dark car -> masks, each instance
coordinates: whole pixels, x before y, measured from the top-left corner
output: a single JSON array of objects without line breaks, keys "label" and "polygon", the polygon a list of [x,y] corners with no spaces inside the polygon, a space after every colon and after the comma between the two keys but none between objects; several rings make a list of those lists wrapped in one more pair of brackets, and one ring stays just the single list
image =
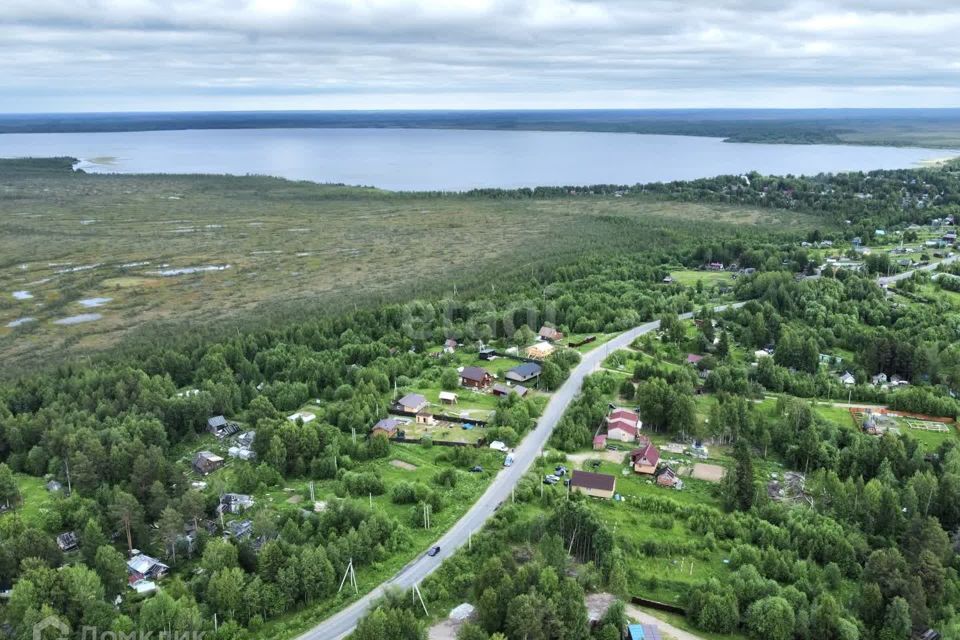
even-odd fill
[{"label": "dark car", "polygon": [[479,473],[483,472],[483,467],[478,465],[473,467],[470,470],[470,472],[475,473]]},{"label": "dark car", "polygon": [[440,546],[433,546],[427,553],[428,557],[433,557],[437,555],[440,551]]}]

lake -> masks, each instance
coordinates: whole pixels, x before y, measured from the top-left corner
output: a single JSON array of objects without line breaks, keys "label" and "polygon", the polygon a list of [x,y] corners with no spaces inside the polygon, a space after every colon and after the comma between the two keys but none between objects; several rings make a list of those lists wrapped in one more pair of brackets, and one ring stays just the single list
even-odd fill
[{"label": "lake", "polygon": [[0,157],[72,156],[83,159],[80,168],[91,172],[261,174],[320,182],[373,186],[394,190],[464,190],[487,187],[509,188],[556,185],[624,184],[690,179],[754,171],[776,175],[917,167],[923,161],[956,155],[960,152],[938,149],[825,145],[790,145],[725,143],[720,138],[583,132],[506,131],[435,129],[253,129],[88,133],[0,134]]}]

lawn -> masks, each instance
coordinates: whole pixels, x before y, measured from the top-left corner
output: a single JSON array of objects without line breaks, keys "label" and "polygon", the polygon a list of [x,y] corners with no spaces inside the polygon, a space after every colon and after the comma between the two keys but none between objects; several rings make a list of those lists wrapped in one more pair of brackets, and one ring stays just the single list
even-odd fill
[{"label": "lawn", "polygon": [[711,287],[715,285],[727,285],[732,284],[734,280],[731,272],[723,271],[676,270],[671,272],[670,274],[674,281],[685,286],[695,286],[698,281],[702,282],[704,287]]},{"label": "lawn", "polygon": [[26,475],[18,473],[14,475],[20,493],[21,503],[15,510],[16,516],[13,516],[13,511],[5,513],[1,517],[19,517],[27,524],[43,530],[46,517],[51,510],[55,497],[47,491],[45,486],[46,482],[41,478]]}]

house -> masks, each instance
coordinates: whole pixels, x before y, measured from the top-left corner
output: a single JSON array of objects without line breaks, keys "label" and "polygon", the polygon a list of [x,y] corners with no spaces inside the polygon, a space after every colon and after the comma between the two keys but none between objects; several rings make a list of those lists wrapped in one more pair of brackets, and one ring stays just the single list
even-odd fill
[{"label": "house", "polygon": [[619,419],[624,419],[636,424],[639,422],[639,417],[637,413],[628,409],[622,408],[617,408],[610,412],[610,413],[607,417],[607,421]]},{"label": "house", "polygon": [[301,423],[306,424],[315,420],[317,416],[313,413],[304,411],[300,411],[286,417],[289,422],[296,422],[299,420]]},{"label": "house", "polygon": [[202,475],[207,475],[215,471],[223,466],[225,462],[224,458],[209,451],[200,451],[194,457],[192,465],[197,472]]},{"label": "house", "polygon": [[611,499],[614,495],[616,479],[613,475],[604,474],[575,470],[572,473],[570,485],[570,491],[582,493],[591,497],[595,497],[605,499]]},{"label": "house", "polygon": [[541,373],[541,366],[535,363],[525,363],[507,371],[505,377],[509,380],[516,382],[525,382],[537,378]]},{"label": "house", "polygon": [[509,386],[501,383],[497,383],[493,385],[491,392],[498,397],[503,397],[515,393],[521,397],[525,396],[529,390],[525,387],[520,385]]},{"label": "house", "polygon": [[254,506],[255,502],[251,496],[245,494],[227,493],[222,496],[217,510],[222,513],[229,513],[236,514],[241,513]]},{"label": "house", "polygon": [[557,331],[555,328],[544,325],[540,328],[539,333],[540,338],[551,342],[556,341],[562,340],[565,335],[561,332]]},{"label": "house", "polygon": [[882,229],[876,229],[875,232],[875,236],[878,237],[883,237],[886,235],[886,231]]},{"label": "house", "polygon": [[439,394],[439,399],[442,404],[452,405],[457,403],[457,394],[452,392],[446,391],[441,391]]},{"label": "house", "polygon": [[623,408],[614,409],[605,419],[607,427],[607,438],[610,440],[615,440],[623,442],[635,442],[642,426],[642,424],[637,413]]},{"label": "house", "polygon": [[253,531],[253,522],[250,520],[238,520],[229,522],[226,526],[225,537],[231,537],[237,540],[241,540],[250,536]]},{"label": "house", "polygon": [[881,372],[871,377],[871,383],[874,385],[880,385],[888,382],[888,376],[884,373]]},{"label": "house", "polygon": [[630,455],[630,459],[635,473],[649,475],[655,475],[660,458],[660,454],[656,447],[648,441],[645,445],[632,451]]},{"label": "house", "polygon": [[487,387],[492,382],[493,378],[491,374],[482,368],[471,366],[462,368],[460,374],[461,384],[466,387],[470,387],[480,389]]},{"label": "house", "polygon": [[56,538],[56,543],[61,552],[66,552],[74,550],[78,548],[79,541],[76,533],[71,531],[59,534]]},{"label": "house", "polygon": [[435,425],[436,421],[433,414],[426,410],[422,410],[416,414],[415,419],[416,424],[430,426]]},{"label": "house", "polygon": [[479,349],[478,355],[481,360],[488,361],[495,359],[497,355],[495,349],[488,347]]},{"label": "house", "polygon": [[840,382],[844,385],[849,386],[855,385],[856,381],[855,377],[851,373],[847,371],[839,377]]},{"label": "house", "polygon": [[605,449],[607,440],[607,436],[602,434],[596,435],[593,439],[593,449],[600,451]]},{"label": "house", "polygon": [[666,466],[659,470],[659,471],[656,475],[656,482],[658,486],[673,488],[679,490],[683,489],[683,481],[670,466]]},{"label": "house", "polygon": [[443,351],[447,353],[452,353],[456,350],[457,346],[459,346],[456,340],[452,338],[449,338],[444,341]]},{"label": "house", "polygon": [[759,349],[754,352],[754,357],[758,360],[766,357],[770,357],[771,355],[767,350],[763,349]]},{"label": "house", "polygon": [[208,419],[207,424],[207,428],[209,432],[220,438],[234,434],[238,432],[240,428],[236,423],[228,422],[222,414]]},{"label": "house", "polygon": [[426,408],[428,405],[428,401],[423,395],[413,393],[406,395],[396,402],[397,407],[402,411],[415,414]]},{"label": "house", "polygon": [[556,350],[556,347],[551,343],[547,341],[540,341],[526,348],[525,353],[527,357],[538,360],[546,359],[549,356]]},{"label": "house", "polygon": [[695,354],[688,354],[685,361],[688,364],[696,364],[703,360],[704,356],[699,355]]},{"label": "house", "polygon": [[608,429],[607,436],[609,440],[614,440],[622,442],[634,442],[638,434],[638,429],[637,424],[621,418],[608,421]]},{"label": "house", "polygon": [[169,567],[162,563],[158,560],[144,554],[136,554],[126,563],[131,584],[141,580],[151,580],[161,578],[169,571]]},{"label": "house", "polygon": [[384,418],[379,421],[372,427],[370,435],[372,437],[380,433],[384,434],[389,438],[396,437],[399,427],[402,423],[397,418]]}]

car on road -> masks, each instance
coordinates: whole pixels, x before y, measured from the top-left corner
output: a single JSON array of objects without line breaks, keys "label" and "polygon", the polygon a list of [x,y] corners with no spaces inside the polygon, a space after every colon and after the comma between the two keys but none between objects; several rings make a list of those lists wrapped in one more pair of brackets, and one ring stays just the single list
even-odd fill
[{"label": "car on road", "polygon": [[512,454],[508,454],[505,459],[504,462],[504,467],[511,467],[514,461],[514,458]]},{"label": "car on road", "polygon": [[426,554],[430,557],[434,557],[439,554],[440,550],[440,546],[433,546]]},{"label": "car on road", "polygon": [[475,473],[479,473],[483,472],[483,467],[479,465],[472,467],[469,472]]}]

